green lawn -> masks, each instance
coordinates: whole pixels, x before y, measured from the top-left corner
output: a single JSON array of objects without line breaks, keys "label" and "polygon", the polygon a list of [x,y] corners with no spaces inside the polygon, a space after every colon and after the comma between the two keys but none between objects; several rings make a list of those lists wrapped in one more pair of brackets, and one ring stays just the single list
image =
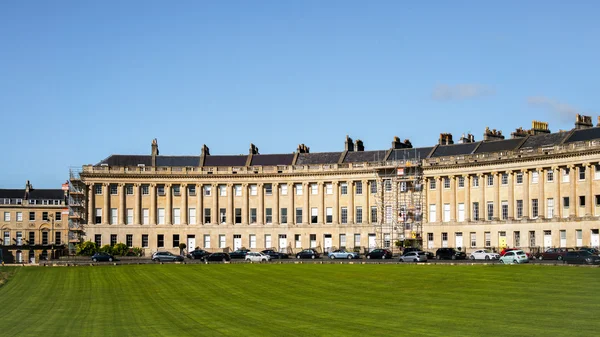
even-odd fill
[{"label": "green lawn", "polygon": [[0,267],[0,275],[10,275],[0,290],[0,336],[42,336],[208,336],[217,335],[252,336],[482,336],[594,336],[600,328],[600,268],[578,268],[547,266],[453,266],[302,264],[228,264],[224,265],[155,265],[56,267]]}]

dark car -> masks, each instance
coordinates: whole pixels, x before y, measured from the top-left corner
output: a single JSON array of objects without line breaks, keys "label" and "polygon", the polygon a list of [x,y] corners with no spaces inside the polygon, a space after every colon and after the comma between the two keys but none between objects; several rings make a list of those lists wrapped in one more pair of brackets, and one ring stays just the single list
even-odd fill
[{"label": "dark car", "polygon": [[593,255],[600,255],[600,251],[597,249],[595,248],[583,247],[578,250],[582,250],[587,251]]},{"label": "dark car", "polygon": [[159,262],[165,262],[169,261],[173,262],[177,261],[180,262],[184,260],[184,257],[180,255],[176,255],[170,252],[166,251],[164,252],[157,252],[152,255],[152,261]]},{"label": "dark car", "polygon": [[435,256],[437,260],[446,259],[456,260],[459,259],[466,259],[466,253],[461,251],[459,251],[453,248],[439,248],[436,252]]},{"label": "dark car", "polygon": [[222,252],[215,252],[217,253],[213,253],[206,257],[205,256],[205,261],[211,261],[222,262],[231,261],[231,258],[229,254]]},{"label": "dark car", "polygon": [[271,259],[288,259],[289,257],[289,255],[285,253],[281,253],[271,249],[267,249],[260,252],[267,255],[271,257]]},{"label": "dark car", "polygon": [[299,259],[304,259],[308,258],[313,259],[318,258],[321,256],[320,255],[316,250],[312,249],[305,249],[300,252],[296,254],[296,258]]},{"label": "dark car", "polygon": [[98,252],[92,256],[92,260],[93,262],[106,261],[112,262],[115,258],[111,255],[107,253],[103,252]]},{"label": "dark car", "polygon": [[572,251],[576,251],[572,248],[548,248],[548,249],[537,256],[539,260],[562,260],[567,253]]},{"label": "dark car", "polygon": [[239,249],[229,253],[230,258],[233,259],[243,259],[245,258],[247,253],[251,251],[247,249]]},{"label": "dark car", "polygon": [[210,253],[204,250],[200,249],[197,249],[192,251],[187,254],[187,257],[191,259],[197,259],[204,260],[206,256],[210,255]]},{"label": "dark car", "polygon": [[366,254],[366,258],[369,259],[391,259],[392,257],[392,252],[387,249],[373,249],[373,250]]},{"label": "dark car", "polygon": [[593,254],[586,250],[582,250],[578,251],[571,251],[567,252],[564,256],[564,261],[569,264],[600,264],[600,256]]}]

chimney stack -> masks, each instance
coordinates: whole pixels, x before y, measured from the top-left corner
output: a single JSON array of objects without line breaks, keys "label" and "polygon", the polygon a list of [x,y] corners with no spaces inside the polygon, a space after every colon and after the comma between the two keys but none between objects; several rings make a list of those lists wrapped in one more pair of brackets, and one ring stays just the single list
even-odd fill
[{"label": "chimney stack", "polygon": [[408,148],[412,148],[412,145],[409,139],[405,139],[404,142],[401,142],[399,137],[397,136],[395,136],[392,142],[392,149],[399,149]]},{"label": "chimney stack", "polygon": [[550,133],[550,131],[548,127],[548,122],[532,121],[532,127],[530,131],[531,134],[534,135],[541,134]]},{"label": "chimney stack", "polygon": [[449,145],[454,144],[451,133],[441,133],[440,136],[439,141],[439,145]]},{"label": "chimney stack", "polygon": [[352,138],[350,138],[347,134],[345,144],[345,151],[352,152],[354,151],[354,144]]},{"label": "chimney stack", "polygon": [[494,129],[490,130],[489,127],[486,127],[486,129],[484,133],[484,141],[491,141],[504,140],[505,138],[502,134],[502,132],[503,131]]},{"label": "chimney stack", "polygon": [[471,134],[467,134],[466,136],[463,134],[460,139],[460,143],[464,144],[467,143],[472,143],[476,140],[474,140],[474,136]]},{"label": "chimney stack", "polygon": [[152,166],[155,167],[156,165],[156,158],[159,154],[159,152],[157,140],[155,137],[152,141],[151,150],[152,162]]},{"label": "chimney stack", "polygon": [[297,150],[298,153],[309,153],[309,147],[308,147],[304,144],[299,144]]},{"label": "chimney stack", "polygon": [[259,149],[255,145],[251,143],[250,146],[249,150],[249,154],[253,155],[258,154],[259,154]]},{"label": "chimney stack", "polygon": [[363,140],[358,139],[355,141],[354,150],[355,151],[364,151],[364,145],[362,141]]},{"label": "chimney stack", "polygon": [[521,138],[527,137],[530,133],[530,131],[529,130],[525,130],[521,127],[520,127],[516,129],[515,130],[515,131],[511,133],[511,137],[512,139]]},{"label": "chimney stack", "polygon": [[575,129],[582,129],[589,128],[593,127],[591,116],[586,116],[577,114],[576,116]]}]

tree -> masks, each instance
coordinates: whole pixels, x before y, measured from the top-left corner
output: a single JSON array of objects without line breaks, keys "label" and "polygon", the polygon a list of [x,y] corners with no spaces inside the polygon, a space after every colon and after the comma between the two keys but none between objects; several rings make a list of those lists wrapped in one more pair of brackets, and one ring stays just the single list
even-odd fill
[{"label": "tree", "polygon": [[118,243],[112,247],[112,251],[113,255],[123,256],[127,255],[127,254],[129,250],[126,244],[122,243]]},{"label": "tree", "polygon": [[107,244],[103,246],[98,250],[101,252],[107,253],[108,254],[113,255],[113,250],[111,245]]},{"label": "tree", "polygon": [[86,242],[82,242],[77,245],[76,254],[78,255],[87,256],[91,256],[95,254],[98,250],[98,248],[95,242],[87,241]]}]

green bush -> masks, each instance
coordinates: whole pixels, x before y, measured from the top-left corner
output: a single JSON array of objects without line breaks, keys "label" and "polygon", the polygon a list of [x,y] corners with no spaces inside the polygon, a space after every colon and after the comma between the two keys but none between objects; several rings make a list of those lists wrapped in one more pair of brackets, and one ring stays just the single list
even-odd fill
[{"label": "green bush", "polygon": [[142,248],[138,247],[132,247],[134,248],[129,248],[127,253],[126,256],[142,256]]},{"label": "green bush", "polygon": [[87,241],[86,242],[82,242],[77,245],[76,251],[76,255],[87,256],[91,256],[97,252],[98,248],[95,242]]},{"label": "green bush", "polygon": [[126,244],[122,243],[118,243],[112,247],[112,254],[116,256],[124,256],[128,253],[129,249]]},{"label": "green bush", "polygon": [[113,255],[113,247],[108,244],[107,244],[103,246],[99,249],[99,253],[100,252],[109,253],[107,254]]}]

